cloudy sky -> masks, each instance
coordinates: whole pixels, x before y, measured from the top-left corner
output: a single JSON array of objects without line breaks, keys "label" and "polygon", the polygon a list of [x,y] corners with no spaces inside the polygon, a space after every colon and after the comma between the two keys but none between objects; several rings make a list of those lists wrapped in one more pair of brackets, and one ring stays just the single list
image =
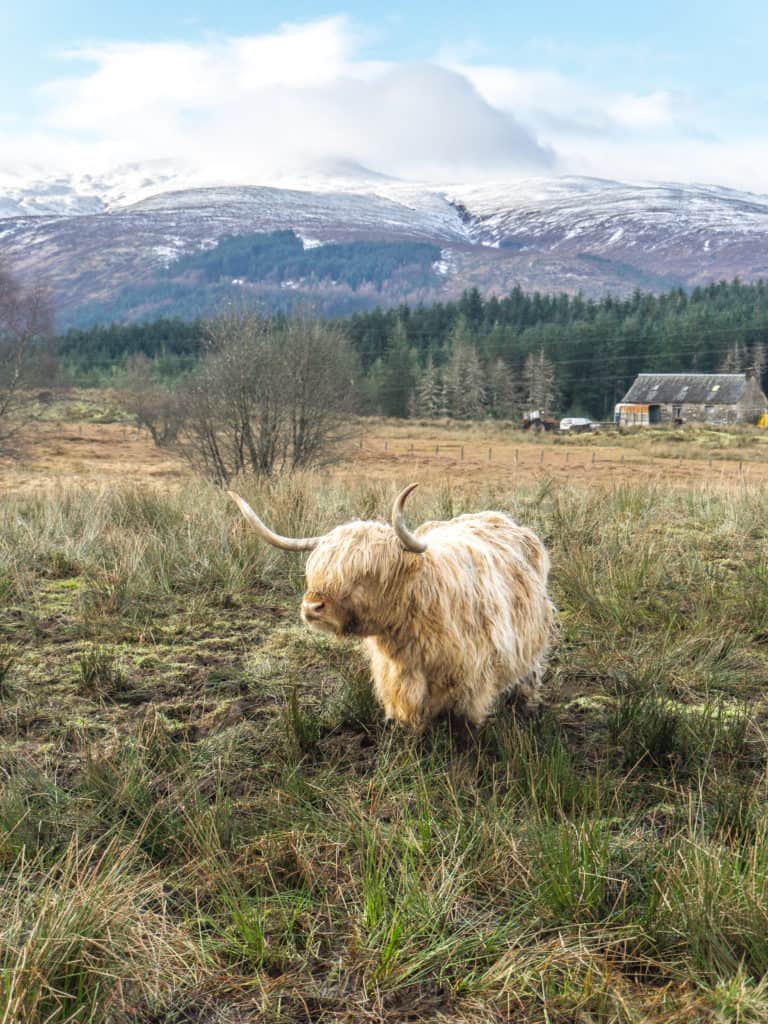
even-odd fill
[{"label": "cloudy sky", "polygon": [[526,175],[575,173],[609,177],[711,182],[768,192],[768,63],[765,56],[768,5],[757,0],[646,1],[642,6],[603,1],[449,4],[435,0],[330,6],[316,0],[250,3],[239,0],[131,1],[116,9],[83,0],[4,0],[0,11],[0,169],[29,167],[101,171],[117,164],[154,159],[182,161],[217,179],[268,180],[305,169],[361,165],[383,174],[433,181],[498,180]]}]

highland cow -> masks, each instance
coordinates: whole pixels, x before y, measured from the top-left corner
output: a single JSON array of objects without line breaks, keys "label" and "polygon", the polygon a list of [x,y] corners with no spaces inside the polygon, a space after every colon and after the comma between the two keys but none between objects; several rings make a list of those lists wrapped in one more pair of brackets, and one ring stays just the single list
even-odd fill
[{"label": "highland cow", "polygon": [[438,715],[450,713],[480,727],[502,693],[514,692],[528,702],[537,698],[552,627],[553,607],[546,590],[550,559],[538,536],[498,511],[462,515],[447,521],[427,522],[412,533],[404,523],[403,505],[416,484],[407,487],[394,502],[391,525],[376,521],[351,521],[320,537],[297,539],[281,537],[270,530],[239,495],[229,493],[265,541],[283,549],[311,552],[306,564],[306,588],[300,613],[305,624],[335,635],[362,637],[370,661],[376,695],[387,717],[419,732]]}]

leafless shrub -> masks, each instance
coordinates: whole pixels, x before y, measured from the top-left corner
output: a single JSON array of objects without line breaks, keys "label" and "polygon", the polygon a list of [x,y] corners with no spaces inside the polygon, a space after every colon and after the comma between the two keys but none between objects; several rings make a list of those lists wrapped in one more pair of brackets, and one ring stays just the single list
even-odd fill
[{"label": "leafless shrub", "polygon": [[356,362],[346,339],[338,328],[305,318],[279,322],[265,320],[250,312],[240,312],[218,318],[210,327],[209,352],[179,392],[185,425],[181,450],[212,479],[222,486],[241,473],[267,475],[315,466],[329,460],[343,433],[344,416],[353,407],[356,379]]},{"label": "leafless shrub", "polygon": [[154,381],[152,377],[150,361],[142,353],[132,358],[125,372],[119,381],[121,404],[134,418],[137,426],[148,430],[155,444],[159,447],[167,447],[176,442],[182,425],[183,417],[179,398],[175,391]]},{"label": "leafless shrub", "polygon": [[52,372],[50,350],[40,343],[53,334],[53,310],[49,294],[42,284],[25,285],[0,263],[0,450],[6,448],[18,425],[14,418],[18,413],[24,391],[32,384],[41,382],[41,374]]}]

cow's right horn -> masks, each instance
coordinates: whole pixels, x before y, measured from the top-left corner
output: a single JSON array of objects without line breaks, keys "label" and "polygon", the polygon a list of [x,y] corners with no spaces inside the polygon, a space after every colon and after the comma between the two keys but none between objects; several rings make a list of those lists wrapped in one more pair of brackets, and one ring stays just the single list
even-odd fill
[{"label": "cow's right horn", "polygon": [[236,502],[241,511],[265,541],[274,546],[282,549],[294,551],[305,551],[314,549],[320,543],[321,537],[303,538],[290,538],[279,535],[270,530],[261,520],[244,499],[234,492],[228,491],[229,496]]},{"label": "cow's right horn", "polygon": [[404,489],[394,501],[392,516],[392,525],[403,547],[408,551],[421,554],[427,550],[427,544],[409,531],[405,524],[403,514],[403,508],[405,501],[410,494],[419,484],[414,483]]}]

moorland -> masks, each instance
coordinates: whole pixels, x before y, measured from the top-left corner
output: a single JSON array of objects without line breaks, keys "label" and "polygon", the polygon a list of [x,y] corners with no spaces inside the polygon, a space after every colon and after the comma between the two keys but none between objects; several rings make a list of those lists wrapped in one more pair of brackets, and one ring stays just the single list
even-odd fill
[{"label": "moorland", "polygon": [[[316,534],[349,517],[387,517],[396,485],[422,480],[408,513],[414,522],[484,508],[500,508],[539,532],[551,551],[559,628],[539,713],[527,717],[504,705],[472,744],[458,743],[447,721],[420,738],[385,726],[358,646],[309,632],[298,622],[302,559],[261,545],[223,494],[115,419],[79,410],[34,423],[26,456],[5,466],[0,514],[0,1022],[162,1024],[323,1021],[613,1022],[764,1021],[768,1013],[768,806],[766,799],[768,640],[768,549],[761,435],[757,432],[538,439],[487,427],[377,423],[350,435],[347,456],[326,471],[242,484],[245,496],[273,527],[292,535]],[[546,462],[570,452],[567,473]]]}]

